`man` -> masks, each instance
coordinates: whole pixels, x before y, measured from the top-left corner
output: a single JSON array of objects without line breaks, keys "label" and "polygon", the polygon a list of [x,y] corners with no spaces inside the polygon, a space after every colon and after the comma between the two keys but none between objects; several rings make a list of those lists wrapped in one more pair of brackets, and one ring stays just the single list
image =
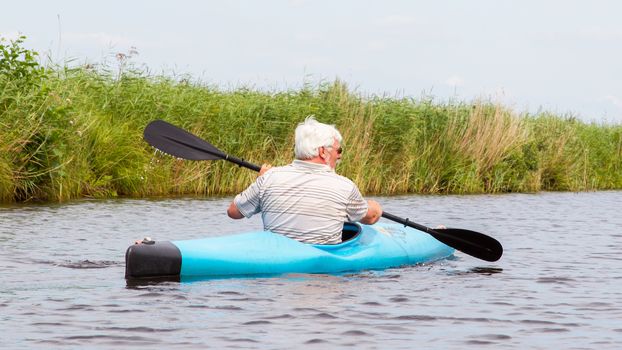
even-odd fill
[{"label": "man", "polygon": [[264,229],[307,243],[316,244],[336,244],[341,242],[341,232],[345,221],[359,221],[364,224],[375,224],[382,215],[382,208],[376,201],[364,199],[355,184],[350,180],[335,173],[336,164],[341,158],[342,150],[341,146],[342,136],[334,126],[320,123],[311,116],[297,126],[295,133],[295,159],[290,165],[273,168],[264,164],[257,180],[234,198],[227,211],[230,218],[239,219],[261,212]]}]

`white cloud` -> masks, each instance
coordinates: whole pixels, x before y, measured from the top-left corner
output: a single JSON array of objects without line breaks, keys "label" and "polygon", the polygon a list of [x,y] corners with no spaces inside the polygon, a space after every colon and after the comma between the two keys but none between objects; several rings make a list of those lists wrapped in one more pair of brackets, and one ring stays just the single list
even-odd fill
[{"label": "white cloud", "polygon": [[579,36],[592,40],[601,40],[605,41],[616,40],[622,40],[622,31],[618,28],[606,28],[598,26],[592,26],[594,27],[584,28],[578,32]]},{"label": "white cloud", "polygon": [[20,35],[21,37],[22,33],[15,31],[0,31],[0,38],[3,38],[7,40],[16,40]]},{"label": "white cloud", "polygon": [[310,57],[306,57],[291,61],[294,63],[289,66],[297,68],[301,68],[318,69],[324,67],[329,67],[333,64],[332,60],[326,57],[322,56],[314,56]]},{"label": "white cloud", "polygon": [[412,16],[398,15],[390,15],[388,16],[382,17],[376,20],[376,23],[383,26],[401,26],[410,25],[416,23],[416,19]]},{"label": "white cloud", "polygon": [[63,33],[61,38],[65,43],[67,42],[81,44],[96,44],[96,46],[103,46],[107,47],[114,46],[124,46],[122,47],[136,46],[136,41],[124,36],[115,35],[103,32],[91,33],[82,33],[71,32],[67,33]]},{"label": "white cloud", "polygon": [[307,0],[289,0],[288,2],[291,6],[298,7],[302,7],[307,5],[313,3],[313,1]]},{"label": "white cloud", "polygon": [[612,95],[606,95],[605,97],[604,95],[601,99],[607,102],[608,102],[618,108],[622,108],[622,98],[617,97]]},{"label": "white cloud", "polygon": [[455,75],[450,77],[445,80],[445,84],[452,87],[456,87],[463,86],[464,84],[464,80],[462,77]]},{"label": "white cloud", "polygon": [[622,30],[619,28],[610,28],[599,26],[592,26],[590,27],[573,28],[564,30],[553,30],[544,32],[534,33],[536,37],[555,42],[560,41],[571,41],[575,42],[578,40],[585,40],[593,42],[597,42],[618,41],[622,40]]},{"label": "white cloud", "polygon": [[367,48],[371,51],[382,51],[386,50],[388,46],[387,47],[386,41],[382,40],[375,40],[367,42]]},{"label": "white cloud", "polygon": [[299,32],[301,33],[296,33],[294,34],[294,38],[296,41],[309,42],[311,43],[323,40],[325,39],[325,35],[323,33],[317,32]]}]

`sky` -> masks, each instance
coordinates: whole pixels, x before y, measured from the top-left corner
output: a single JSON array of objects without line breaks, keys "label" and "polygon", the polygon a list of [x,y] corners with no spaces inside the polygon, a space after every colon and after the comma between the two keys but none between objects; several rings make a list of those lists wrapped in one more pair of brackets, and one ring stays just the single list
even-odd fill
[{"label": "sky", "polygon": [[306,83],[330,82],[338,78],[359,94],[395,97],[432,98],[437,102],[469,102],[480,99],[501,103],[520,113],[546,111],[587,121],[622,125],[622,1],[522,0],[438,0],[420,1],[314,0],[212,1],[109,0],[102,2],[63,0],[3,0],[0,9],[0,37],[15,39],[19,33],[28,37],[24,45],[57,63],[114,65],[116,53],[132,54],[131,63],[146,68],[153,74],[189,75],[196,80],[225,89],[244,86],[273,91],[299,88]]}]

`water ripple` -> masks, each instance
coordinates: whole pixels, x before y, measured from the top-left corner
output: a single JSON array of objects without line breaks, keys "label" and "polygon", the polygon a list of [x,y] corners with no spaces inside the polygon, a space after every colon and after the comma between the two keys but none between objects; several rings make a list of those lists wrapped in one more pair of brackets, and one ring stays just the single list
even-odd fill
[{"label": "water ripple", "polygon": [[366,336],[371,336],[373,335],[369,333],[364,331],[358,330],[347,330],[349,331],[342,332],[341,335],[344,336],[351,336],[355,337]]},{"label": "water ripple", "polygon": [[322,313],[318,313],[312,316],[315,318],[324,319],[335,319],[339,318],[331,314],[324,312],[320,312]]},{"label": "water ripple", "polygon": [[105,268],[115,266],[124,266],[125,263],[120,261],[99,261],[84,260],[80,261],[69,261],[57,263],[53,264],[56,266],[77,269],[94,269]]},{"label": "water ripple", "polygon": [[254,321],[250,321],[242,323],[244,325],[265,325],[272,324],[272,322],[265,320],[258,320]]}]

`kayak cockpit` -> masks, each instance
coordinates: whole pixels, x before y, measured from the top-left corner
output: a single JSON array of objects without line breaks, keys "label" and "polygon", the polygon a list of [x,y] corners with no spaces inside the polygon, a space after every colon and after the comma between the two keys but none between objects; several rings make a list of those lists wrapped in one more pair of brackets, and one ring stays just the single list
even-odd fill
[{"label": "kayak cockpit", "polygon": [[344,225],[342,232],[342,243],[344,243],[350,240],[351,240],[360,234],[362,230],[362,228],[359,224],[350,222],[345,222]]},{"label": "kayak cockpit", "polygon": [[312,246],[316,248],[326,251],[335,251],[340,250],[347,246],[351,245],[358,241],[360,237],[362,232],[362,228],[360,224],[349,222],[345,222],[342,232],[342,242],[335,244],[313,244]]}]

